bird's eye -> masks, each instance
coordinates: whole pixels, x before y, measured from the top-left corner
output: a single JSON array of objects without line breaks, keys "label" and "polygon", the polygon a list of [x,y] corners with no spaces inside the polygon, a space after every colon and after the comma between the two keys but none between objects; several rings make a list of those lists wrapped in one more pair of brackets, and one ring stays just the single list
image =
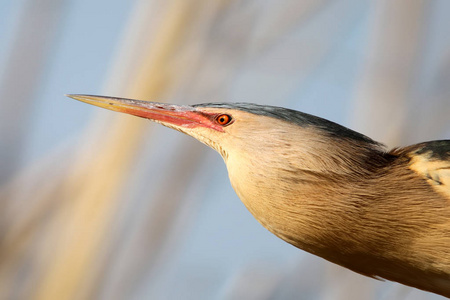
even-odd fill
[{"label": "bird's eye", "polygon": [[218,124],[224,126],[230,124],[232,120],[232,117],[229,115],[225,114],[221,114],[217,116],[216,119],[215,119]]}]

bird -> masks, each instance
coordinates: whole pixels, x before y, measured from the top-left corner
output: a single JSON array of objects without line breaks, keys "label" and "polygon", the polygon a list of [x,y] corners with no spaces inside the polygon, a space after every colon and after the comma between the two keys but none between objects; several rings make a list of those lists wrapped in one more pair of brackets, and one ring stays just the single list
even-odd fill
[{"label": "bird", "polygon": [[259,223],[278,237],[296,247],[365,276],[396,282],[450,298],[450,140],[431,141],[387,150],[385,146],[364,135],[326,119],[287,108],[246,103],[210,103],[191,105],[177,105],[113,97],[74,94],[66,96],[92,105],[145,118],[186,134],[214,149],[221,155],[226,165],[231,185],[242,202]]}]

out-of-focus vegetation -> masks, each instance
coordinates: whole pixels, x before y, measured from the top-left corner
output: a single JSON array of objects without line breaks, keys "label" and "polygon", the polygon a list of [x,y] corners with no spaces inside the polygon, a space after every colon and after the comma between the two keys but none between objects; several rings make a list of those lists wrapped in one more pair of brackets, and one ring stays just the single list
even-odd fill
[{"label": "out-of-focus vegetation", "polygon": [[223,101],[244,101],[290,107],[330,119],[364,133],[392,147],[427,140],[449,138],[450,130],[450,39],[450,3],[443,1],[356,1],[291,1],[183,0],[121,1],[23,0],[6,2],[0,11],[2,46],[0,52],[0,299],[437,299],[441,297],[395,284],[379,282],[350,272],[296,249],[274,237],[253,220],[229,185],[225,167],[218,155],[190,138],[140,119],[109,112],[64,98],[64,93],[90,93],[180,103]]}]

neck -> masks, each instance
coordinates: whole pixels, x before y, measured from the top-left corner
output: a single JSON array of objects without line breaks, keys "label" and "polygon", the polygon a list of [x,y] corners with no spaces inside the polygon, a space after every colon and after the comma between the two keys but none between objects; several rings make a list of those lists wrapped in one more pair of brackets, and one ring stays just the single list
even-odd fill
[{"label": "neck", "polygon": [[[301,234],[306,242],[300,248],[310,248],[309,242],[321,235],[331,232],[337,234],[334,223],[341,223],[349,216],[345,212],[349,210],[350,215],[356,214],[357,206],[353,207],[349,201],[352,197],[352,190],[365,180],[374,176],[387,165],[392,158],[373,145],[350,140],[344,143],[338,141],[323,143],[321,138],[314,138],[314,132],[308,143],[304,143],[298,138],[297,143],[281,149],[275,149],[279,143],[260,147],[268,152],[263,154],[260,149],[250,149],[246,152],[240,151],[240,156],[235,156],[230,153],[227,163],[231,183],[240,198],[257,220],[272,232],[293,244],[293,235],[298,243],[298,235]],[[308,144],[307,149],[303,144]]]},{"label": "neck", "polygon": [[[435,216],[448,216],[450,211],[442,212],[443,207],[435,206],[441,199],[425,199],[426,190],[431,188],[412,171],[404,166],[408,164],[406,157],[395,157],[369,147],[364,147],[355,155],[350,156],[344,146],[328,149],[334,145],[327,144],[326,151],[315,150],[313,159],[321,160],[319,164],[314,164],[311,157],[305,158],[303,152],[299,157],[286,156],[278,163],[271,162],[264,167],[258,167],[260,157],[254,154],[238,164],[233,164],[233,156],[228,166],[231,182],[238,195],[249,210],[262,225],[279,237],[297,247],[357,272],[369,276],[377,276],[432,291],[434,285],[442,279],[442,284],[446,284],[450,270],[442,270],[439,265],[450,266],[450,257],[437,252],[443,252],[441,248],[429,249],[428,244],[424,239],[436,233],[435,227],[444,224],[445,220],[438,220]],[[406,283],[402,274],[397,274],[397,269],[401,272],[422,270],[422,276],[411,278]],[[430,268],[430,263],[437,257],[444,257],[447,261],[438,263],[436,269]],[[336,155],[326,157],[325,153],[335,153]],[[402,183],[402,194],[397,190]],[[417,191],[424,191],[424,195]],[[440,238],[430,237],[435,240]],[[447,246],[448,241],[443,241]]]}]

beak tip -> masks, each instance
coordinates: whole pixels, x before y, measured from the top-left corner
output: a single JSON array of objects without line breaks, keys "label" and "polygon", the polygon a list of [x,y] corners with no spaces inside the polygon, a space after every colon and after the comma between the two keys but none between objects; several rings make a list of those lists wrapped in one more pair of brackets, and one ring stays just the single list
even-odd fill
[{"label": "beak tip", "polygon": [[90,100],[95,100],[91,98],[93,98],[97,96],[93,96],[82,94],[65,94],[64,96],[74,99],[79,101],[88,103],[92,104],[94,104],[88,101]]},{"label": "beak tip", "polygon": [[77,97],[81,95],[73,94],[64,94],[64,96],[77,100]]}]

